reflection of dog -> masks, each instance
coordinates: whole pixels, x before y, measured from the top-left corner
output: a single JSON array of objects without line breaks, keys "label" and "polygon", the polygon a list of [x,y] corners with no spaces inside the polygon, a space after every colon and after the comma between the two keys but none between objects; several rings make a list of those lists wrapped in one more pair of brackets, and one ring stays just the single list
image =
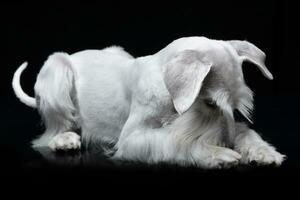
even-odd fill
[{"label": "reflection of dog", "polygon": [[119,47],[111,47],[101,50],[88,50],[69,55],[65,53],[55,53],[48,58],[38,75],[35,87],[35,98],[30,97],[23,92],[20,85],[20,76],[27,64],[23,64],[15,73],[13,81],[13,88],[18,98],[27,105],[38,109],[44,120],[46,127],[46,132],[39,138],[33,141],[33,146],[48,146],[54,150],[80,148],[81,144],[80,137],[73,131],[81,129],[82,142],[85,146],[103,141],[116,141],[114,158],[154,163],[159,162],[177,163],[183,165],[196,165],[209,168],[224,167],[233,165],[239,162],[246,163],[254,161],[260,164],[281,164],[284,157],[258,135],[255,131],[250,129],[243,123],[235,122],[233,113],[236,109],[251,122],[250,114],[253,106],[253,96],[251,91],[245,84],[242,71],[242,61],[248,61],[256,65],[266,78],[272,79],[272,75],[264,65],[265,54],[251,43],[244,41],[224,41],[212,40],[202,37],[188,37],[176,40],[157,53],[149,56],[134,58]]}]

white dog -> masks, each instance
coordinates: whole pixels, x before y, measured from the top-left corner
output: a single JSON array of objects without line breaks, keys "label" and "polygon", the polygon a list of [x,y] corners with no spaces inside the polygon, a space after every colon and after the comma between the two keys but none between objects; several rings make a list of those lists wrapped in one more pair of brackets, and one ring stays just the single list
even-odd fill
[{"label": "white dog", "polygon": [[246,125],[235,121],[233,113],[236,109],[251,122],[251,111],[253,107],[253,95],[251,91],[246,85],[243,77],[242,68],[243,61],[248,61],[256,65],[267,79],[273,79],[272,75],[264,65],[265,55],[262,51],[252,44],[246,41],[227,41],[213,40],[202,37],[187,37],[175,40],[156,54],[138,58],[134,58],[121,48],[115,46],[99,50],[88,50],[69,55],[65,53],[55,53],[48,58],[38,75],[35,87],[35,98],[31,97],[24,93],[20,85],[20,78],[22,71],[26,68],[27,63],[22,64],[14,74],[13,87],[16,95],[22,102],[31,107],[38,109],[45,123],[46,131],[41,137],[33,141],[33,147],[48,146],[54,150],[80,149],[82,143],[86,146],[107,142],[115,141],[115,151],[112,158],[146,162],[150,163],[165,162],[174,163],[182,165],[196,165],[201,167],[210,168],[228,167],[240,163],[248,163],[253,160],[259,164],[281,164],[285,156],[279,153],[253,130],[249,129]]}]

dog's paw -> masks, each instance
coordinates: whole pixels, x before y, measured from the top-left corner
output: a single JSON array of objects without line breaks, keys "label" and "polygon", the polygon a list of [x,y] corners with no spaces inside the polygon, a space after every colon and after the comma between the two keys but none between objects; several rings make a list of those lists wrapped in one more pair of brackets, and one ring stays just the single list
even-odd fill
[{"label": "dog's paw", "polygon": [[280,166],[284,160],[286,156],[281,154],[275,150],[272,146],[264,145],[260,145],[262,146],[253,146],[248,149],[246,149],[242,150],[242,160],[241,160],[243,164],[247,164],[253,162],[257,163],[259,165],[268,165],[275,164],[276,166]]},{"label": "dog's paw", "polygon": [[234,166],[238,164],[240,159],[241,159],[241,155],[237,152],[227,148],[218,148],[217,150],[213,152],[212,156],[208,157],[210,158],[206,160],[206,164],[207,168],[217,169],[222,168],[229,168]]},{"label": "dog's paw", "polygon": [[50,149],[54,151],[63,150],[65,151],[72,150],[80,149],[81,145],[80,136],[77,134],[73,132],[63,132],[65,133],[60,133],[54,136],[50,142],[49,141],[49,145]]}]

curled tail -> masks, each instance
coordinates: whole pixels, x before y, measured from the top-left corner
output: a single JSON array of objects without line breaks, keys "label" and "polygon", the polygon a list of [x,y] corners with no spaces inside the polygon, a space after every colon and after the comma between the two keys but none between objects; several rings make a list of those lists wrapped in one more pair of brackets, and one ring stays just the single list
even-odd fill
[{"label": "curled tail", "polygon": [[31,97],[24,92],[20,84],[20,78],[22,73],[27,66],[28,63],[26,62],[24,62],[16,71],[14,74],[12,84],[12,86],[16,96],[18,97],[21,102],[30,107],[35,108],[37,107],[36,100],[35,98]]}]

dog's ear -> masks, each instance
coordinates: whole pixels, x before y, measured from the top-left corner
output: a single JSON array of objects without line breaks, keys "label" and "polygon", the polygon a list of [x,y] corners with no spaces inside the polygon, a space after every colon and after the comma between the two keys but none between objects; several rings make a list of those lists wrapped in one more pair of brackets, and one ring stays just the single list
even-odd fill
[{"label": "dog's ear", "polygon": [[265,58],[266,56],[264,52],[257,47],[251,43],[246,41],[234,40],[230,40],[232,41],[228,41],[231,45],[236,51],[237,53],[243,61],[248,61],[254,64],[258,67],[265,77],[271,80],[273,79],[273,76],[267,68],[266,69],[265,62]]},{"label": "dog's ear", "polygon": [[174,106],[177,112],[181,114],[188,110],[195,100],[198,95],[204,79],[210,70],[211,66],[212,66],[209,62],[205,61],[204,56],[200,52],[192,50],[186,50],[179,53],[168,61],[163,67],[163,75],[164,81],[169,92],[172,98]]}]

